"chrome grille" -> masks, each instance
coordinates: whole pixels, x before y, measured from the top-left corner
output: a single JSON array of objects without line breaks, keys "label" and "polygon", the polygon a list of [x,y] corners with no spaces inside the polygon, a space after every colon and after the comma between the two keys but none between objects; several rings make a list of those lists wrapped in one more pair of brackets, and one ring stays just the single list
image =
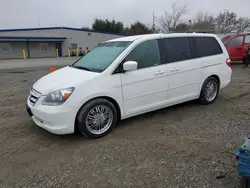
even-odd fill
[{"label": "chrome grille", "polygon": [[30,103],[30,104],[34,106],[39,98],[40,98],[41,94],[41,93],[32,88],[30,91],[29,99]]}]

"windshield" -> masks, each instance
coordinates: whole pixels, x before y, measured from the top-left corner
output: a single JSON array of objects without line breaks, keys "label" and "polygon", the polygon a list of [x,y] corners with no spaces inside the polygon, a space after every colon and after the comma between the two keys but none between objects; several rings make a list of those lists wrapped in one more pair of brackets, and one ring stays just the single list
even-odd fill
[{"label": "windshield", "polygon": [[99,44],[99,45],[72,65],[73,67],[90,71],[97,72],[101,72],[105,70],[124,50],[131,42],[127,41],[118,41],[116,42],[107,42]]}]

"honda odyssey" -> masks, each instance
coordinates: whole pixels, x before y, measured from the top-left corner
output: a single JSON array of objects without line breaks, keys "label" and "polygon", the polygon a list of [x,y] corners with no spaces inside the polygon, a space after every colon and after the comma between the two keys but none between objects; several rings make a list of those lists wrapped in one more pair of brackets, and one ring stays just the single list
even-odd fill
[{"label": "honda odyssey", "polygon": [[215,101],[220,90],[230,83],[232,71],[230,67],[230,61],[228,53],[223,44],[217,36],[211,34],[207,34],[187,33],[189,34],[157,34],[133,36],[120,38],[101,43],[85,56],[76,61],[73,65],[62,68],[43,77],[36,82],[30,91],[27,102],[27,111],[37,125],[50,132],[57,134],[67,134],[74,133],[76,130],[88,137],[97,138],[107,135],[116,125],[118,121],[134,116],[170,106],[187,101],[197,99],[203,104],[210,104]]}]

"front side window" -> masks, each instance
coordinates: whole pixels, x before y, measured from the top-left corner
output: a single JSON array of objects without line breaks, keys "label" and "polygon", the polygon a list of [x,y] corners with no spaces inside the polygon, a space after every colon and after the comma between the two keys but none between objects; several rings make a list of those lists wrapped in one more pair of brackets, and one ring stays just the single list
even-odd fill
[{"label": "front side window", "polygon": [[241,46],[243,42],[244,37],[242,36],[238,36],[240,37],[236,37],[230,40],[228,44],[228,46],[232,46],[230,47],[235,46]]},{"label": "front side window", "polygon": [[172,62],[176,62],[190,59],[192,58],[192,54],[190,46],[189,39],[186,37],[180,37],[178,38],[169,38],[163,39],[164,41],[165,48],[167,61],[170,63]]},{"label": "front side window", "polygon": [[11,45],[8,43],[1,43],[0,41],[0,52],[11,52]]},{"label": "front side window", "polygon": [[135,61],[138,63],[138,67],[136,68],[140,69],[149,67],[156,66],[161,64],[161,60],[160,56],[159,47],[157,40],[150,40],[152,41],[147,41],[142,43],[135,47],[125,59],[125,61]]},{"label": "front side window", "polygon": [[97,72],[101,72],[111,65],[114,60],[128,47],[131,42],[129,41],[119,41],[115,42],[108,42],[102,43],[77,61],[77,62],[72,65],[72,67],[83,69],[90,71]]}]

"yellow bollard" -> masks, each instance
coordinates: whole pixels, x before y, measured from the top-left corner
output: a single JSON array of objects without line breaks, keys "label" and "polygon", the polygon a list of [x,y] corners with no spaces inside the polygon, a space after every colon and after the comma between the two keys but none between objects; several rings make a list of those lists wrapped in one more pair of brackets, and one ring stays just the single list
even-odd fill
[{"label": "yellow bollard", "polygon": [[22,50],[23,56],[23,58],[26,59],[26,50],[24,49]]},{"label": "yellow bollard", "polygon": [[78,58],[78,48],[76,48],[76,55]]},{"label": "yellow bollard", "polygon": [[56,49],[56,57],[59,57],[58,49]]},{"label": "yellow bollard", "polygon": [[70,48],[68,48],[68,57],[70,57]]}]

